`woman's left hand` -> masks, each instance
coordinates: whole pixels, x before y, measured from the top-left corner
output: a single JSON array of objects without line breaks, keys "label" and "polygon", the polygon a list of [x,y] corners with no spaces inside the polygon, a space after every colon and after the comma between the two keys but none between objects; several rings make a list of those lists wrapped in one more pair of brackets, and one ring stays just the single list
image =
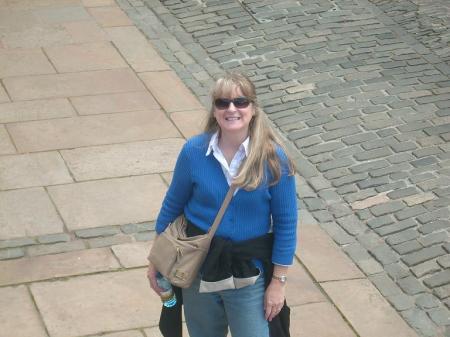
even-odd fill
[{"label": "woman's left hand", "polygon": [[264,304],[265,314],[265,319],[270,322],[275,316],[279,314],[284,304],[285,298],[285,286],[286,285],[275,279],[272,279],[270,283],[265,292]]}]

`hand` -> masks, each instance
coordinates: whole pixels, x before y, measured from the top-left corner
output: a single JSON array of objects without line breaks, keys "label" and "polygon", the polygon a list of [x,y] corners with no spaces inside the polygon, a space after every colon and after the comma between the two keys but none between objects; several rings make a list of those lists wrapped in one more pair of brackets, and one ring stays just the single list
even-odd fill
[{"label": "hand", "polygon": [[270,322],[275,316],[279,314],[284,304],[285,298],[285,286],[286,285],[277,280],[273,279],[272,278],[271,282],[265,292],[264,304],[265,314],[265,319]]},{"label": "hand", "polygon": [[147,272],[147,277],[150,283],[151,288],[153,289],[158,296],[160,296],[160,293],[164,290],[160,288],[157,283],[156,278],[157,271],[153,265],[151,264],[153,263],[149,263],[148,269]]}]

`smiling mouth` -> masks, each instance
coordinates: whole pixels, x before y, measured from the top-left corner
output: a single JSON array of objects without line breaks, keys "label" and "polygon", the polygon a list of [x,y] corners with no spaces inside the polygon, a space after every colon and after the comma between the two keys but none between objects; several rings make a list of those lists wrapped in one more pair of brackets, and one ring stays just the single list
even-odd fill
[{"label": "smiling mouth", "polygon": [[225,120],[230,121],[240,120],[240,117],[226,117]]}]

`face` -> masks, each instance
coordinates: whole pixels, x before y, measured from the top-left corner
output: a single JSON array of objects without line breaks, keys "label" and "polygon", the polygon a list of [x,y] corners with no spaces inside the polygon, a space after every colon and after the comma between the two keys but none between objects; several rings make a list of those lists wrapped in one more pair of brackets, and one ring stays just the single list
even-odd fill
[{"label": "face", "polygon": [[[255,113],[254,105],[250,102],[247,107],[242,107],[238,99],[235,106],[234,102],[229,103],[228,107],[224,108],[214,105],[214,116],[216,119],[222,132],[235,133],[243,133],[247,134],[250,122]],[[234,99],[245,97],[239,87],[235,86],[232,90],[230,97],[217,97],[225,99],[232,100]]]}]

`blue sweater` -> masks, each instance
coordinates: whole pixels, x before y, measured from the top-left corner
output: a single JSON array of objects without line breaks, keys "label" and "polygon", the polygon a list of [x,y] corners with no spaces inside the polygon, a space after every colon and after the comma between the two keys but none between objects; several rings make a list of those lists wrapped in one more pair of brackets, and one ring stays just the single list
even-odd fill
[{"label": "blue sweater", "polygon": [[[282,164],[282,176],[277,184],[270,186],[266,183],[251,192],[240,188],[232,199],[227,209],[215,235],[236,242],[254,238],[265,234],[272,230],[274,234],[274,242],[272,260],[273,264],[292,265],[296,246],[297,211],[295,181],[294,176],[289,176],[286,156],[279,147],[277,151]],[[171,184],[167,192],[157,219],[156,226],[157,233],[161,233],[175,218],[184,212],[186,218],[200,228],[206,231],[212,224],[229,188],[220,164],[212,153],[206,157],[210,134],[201,134],[188,140],[183,147],[177,160]]]}]

